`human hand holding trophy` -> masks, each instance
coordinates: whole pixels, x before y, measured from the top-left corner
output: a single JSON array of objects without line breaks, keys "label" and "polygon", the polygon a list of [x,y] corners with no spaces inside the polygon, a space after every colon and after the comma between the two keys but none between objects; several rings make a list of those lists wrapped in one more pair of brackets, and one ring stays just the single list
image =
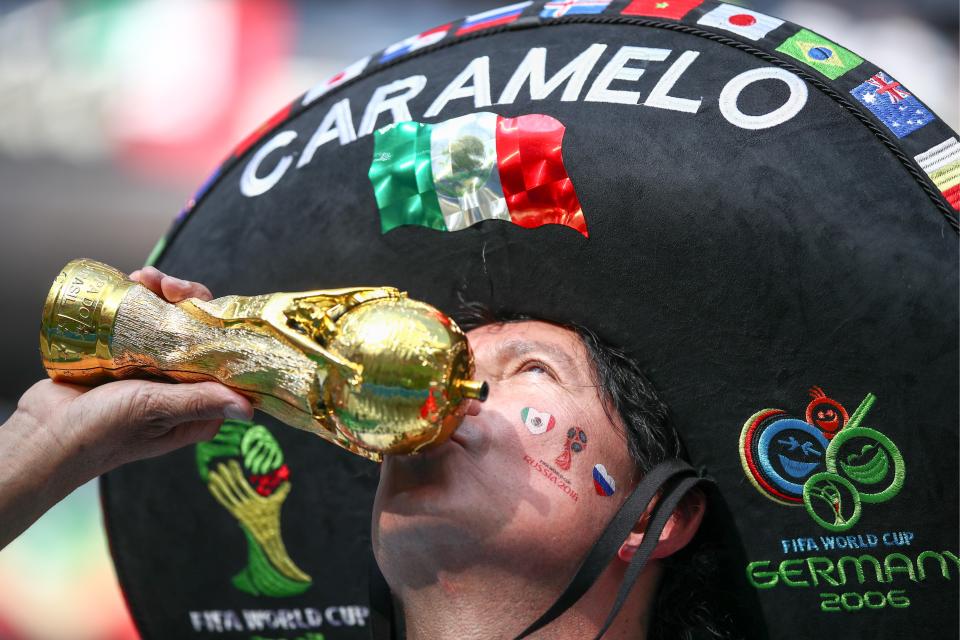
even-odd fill
[{"label": "human hand holding trophy", "polygon": [[486,398],[486,384],[472,380],[473,360],[464,334],[449,317],[393,288],[362,287],[252,296],[227,296],[208,301],[192,298],[172,305],[112,267],[90,260],[74,260],[63,269],[51,288],[44,307],[41,331],[41,351],[46,372],[56,381],[93,385],[116,379],[156,377],[188,382],[215,380],[247,396],[256,407],[286,423],[313,432],[354,453],[379,462],[384,453],[412,453],[445,440],[461,422],[466,401]]}]

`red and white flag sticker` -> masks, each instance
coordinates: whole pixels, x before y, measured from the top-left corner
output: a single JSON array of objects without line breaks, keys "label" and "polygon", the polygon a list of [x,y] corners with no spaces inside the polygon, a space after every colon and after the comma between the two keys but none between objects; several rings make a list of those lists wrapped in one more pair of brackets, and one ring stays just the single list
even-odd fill
[{"label": "red and white flag sticker", "polygon": [[722,29],[736,33],[751,40],[757,41],[764,37],[773,30],[782,25],[784,21],[761,13],[730,4],[723,4],[703,15],[698,21],[698,24]]}]

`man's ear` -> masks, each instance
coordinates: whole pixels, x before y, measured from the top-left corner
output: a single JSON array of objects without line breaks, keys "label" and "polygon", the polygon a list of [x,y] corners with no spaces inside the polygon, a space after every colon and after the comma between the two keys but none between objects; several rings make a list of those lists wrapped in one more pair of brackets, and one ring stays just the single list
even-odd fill
[{"label": "man's ear", "polygon": [[[696,533],[703,519],[706,507],[706,498],[701,489],[694,487],[685,495],[669,518],[660,535],[659,540],[651,555],[651,559],[665,558],[675,553],[687,545]],[[640,517],[618,552],[619,559],[628,563],[632,560],[644,537],[651,513],[659,498],[655,498]]]}]

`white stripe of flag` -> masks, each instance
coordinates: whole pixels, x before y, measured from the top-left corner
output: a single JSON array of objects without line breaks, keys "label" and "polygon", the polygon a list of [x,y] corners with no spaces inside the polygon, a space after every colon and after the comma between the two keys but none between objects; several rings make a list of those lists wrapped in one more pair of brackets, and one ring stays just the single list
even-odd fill
[{"label": "white stripe of flag", "polygon": [[915,160],[928,175],[945,166],[953,162],[960,160],[960,143],[955,136],[916,156]]}]

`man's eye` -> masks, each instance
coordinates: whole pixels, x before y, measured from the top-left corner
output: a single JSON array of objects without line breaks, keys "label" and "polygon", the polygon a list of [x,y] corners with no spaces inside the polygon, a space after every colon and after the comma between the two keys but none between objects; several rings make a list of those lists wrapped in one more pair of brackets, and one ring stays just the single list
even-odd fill
[{"label": "man's eye", "polygon": [[523,363],[518,369],[518,373],[524,373],[545,374],[555,378],[556,377],[551,369],[545,364],[539,361],[531,360]]}]

